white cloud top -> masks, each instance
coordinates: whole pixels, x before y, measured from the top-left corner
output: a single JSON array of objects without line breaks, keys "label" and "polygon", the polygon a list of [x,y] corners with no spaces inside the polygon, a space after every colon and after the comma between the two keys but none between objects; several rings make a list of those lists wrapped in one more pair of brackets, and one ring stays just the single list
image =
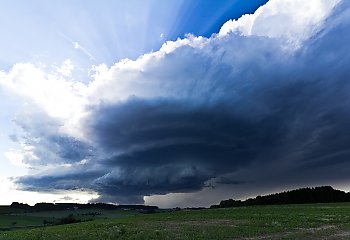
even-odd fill
[{"label": "white cloud top", "polygon": [[268,3],[261,7],[253,14],[244,15],[237,20],[229,20],[220,28],[219,36],[224,36],[231,32],[237,32],[245,36],[249,36],[253,35],[258,36],[264,36],[272,38],[279,38],[294,46],[298,46],[303,41],[307,39],[315,33],[321,27],[321,23],[328,17],[332,10],[341,0],[270,0]]}]

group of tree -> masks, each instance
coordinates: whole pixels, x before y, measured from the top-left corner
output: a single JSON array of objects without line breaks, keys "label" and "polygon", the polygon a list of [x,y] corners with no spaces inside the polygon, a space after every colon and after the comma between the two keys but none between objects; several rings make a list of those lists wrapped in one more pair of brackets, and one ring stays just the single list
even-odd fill
[{"label": "group of tree", "polygon": [[230,199],[221,201],[219,205],[213,205],[209,208],[221,208],[236,207],[258,205],[267,205],[290,204],[320,203],[341,202],[350,202],[350,194],[343,191],[334,189],[330,186],[320,186],[322,187],[306,188],[302,188],[294,190],[262,196],[258,196],[255,198],[251,198],[244,201]]},{"label": "group of tree", "polygon": [[26,210],[31,211],[45,211],[66,210],[89,209],[112,210],[116,210],[118,209],[127,210],[150,211],[154,211],[158,210],[158,206],[136,205],[118,205],[103,203],[90,203],[86,204],[72,203],[37,203],[33,206],[31,206],[27,204],[17,202],[13,202],[10,207],[13,208]]}]

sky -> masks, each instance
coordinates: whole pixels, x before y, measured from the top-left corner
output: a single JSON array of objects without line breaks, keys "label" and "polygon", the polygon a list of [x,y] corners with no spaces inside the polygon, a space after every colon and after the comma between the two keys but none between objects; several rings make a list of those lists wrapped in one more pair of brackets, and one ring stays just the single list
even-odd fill
[{"label": "sky", "polygon": [[240,199],[299,187],[329,185],[349,191],[350,128],[349,79],[350,5],[346,0],[291,0],[243,1],[237,0],[149,1],[25,1],[0,1],[0,28],[2,32],[0,40],[0,196],[0,204],[9,204],[14,201],[32,203],[41,202],[98,202],[138,204],[153,204],[162,207],[208,206],[228,198]]}]

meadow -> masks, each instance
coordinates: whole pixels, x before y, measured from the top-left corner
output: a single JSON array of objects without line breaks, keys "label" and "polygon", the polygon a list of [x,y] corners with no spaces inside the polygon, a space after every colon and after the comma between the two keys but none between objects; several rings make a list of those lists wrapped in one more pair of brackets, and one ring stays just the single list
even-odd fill
[{"label": "meadow", "polygon": [[[148,214],[139,213],[134,211],[112,210],[97,210],[93,215],[91,210],[62,211],[46,212],[35,212],[29,213],[19,211],[13,212],[5,207],[0,207],[0,239],[43,240],[63,239],[67,240],[74,239],[153,239],[350,239],[350,203],[330,203],[326,204],[306,204],[284,205],[258,206],[216,209],[192,210],[186,210]],[[53,226],[46,226],[43,222],[66,216],[70,215],[85,222]]]}]

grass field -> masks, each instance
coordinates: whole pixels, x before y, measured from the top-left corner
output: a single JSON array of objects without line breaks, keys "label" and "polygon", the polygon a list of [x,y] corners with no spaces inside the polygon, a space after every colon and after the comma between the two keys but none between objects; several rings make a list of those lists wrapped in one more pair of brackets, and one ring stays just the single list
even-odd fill
[{"label": "grass field", "polygon": [[[92,221],[58,226],[40,227],[25,229],[16,229],[8,231],[0,231],[0,239],[21,239],[25,240],[30,239],[119,239],[350,239],[350,203],[339,203],[335,204],[317,204],[245,207],[225,209],[195,210],[185,210],[173,212],[150,214],[139,214],[120,211],[107,211],[98,216]],[[24,218],[20,225],[34,225],[38,222],[38,218],[52,217],[59,213],[54,212],[44,213],[17,213],[10,215],[2,213],[0,217],[0,225],[3,227],[11,221],[21,222],[20,218]]]},{"label": "grass field", "polygon": [[14,230],[19,229],[31,228],[42,227],[46,226],[48,222],[57,222],[57,220],[70,216],[77,220],[84,221],[90,221],[98,219],[114,219],[120,217],[133,216],[139,212],[134,211],[112,210],[91,209],[83,210],[77,210],[55,211],[40,211],[28,212],[24,210],[16,209],[4,206],[0,206],[0,231]]}]

